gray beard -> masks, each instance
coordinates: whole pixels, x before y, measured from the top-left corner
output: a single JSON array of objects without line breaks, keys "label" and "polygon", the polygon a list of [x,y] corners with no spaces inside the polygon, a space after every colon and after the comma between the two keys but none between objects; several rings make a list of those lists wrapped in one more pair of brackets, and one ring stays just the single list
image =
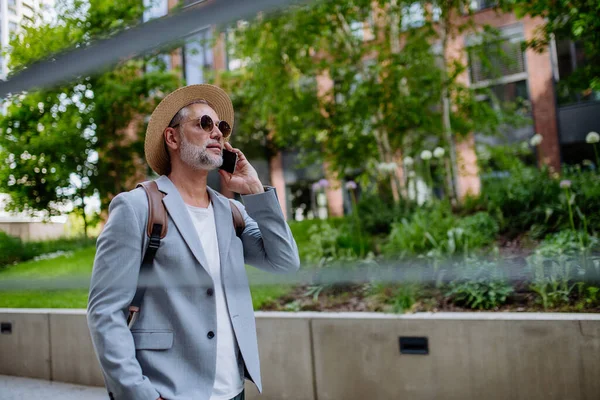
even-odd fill
[{"label": "gray beard", "polygon": [[212,142],[208,142],[203,146],[199,146],[188,142],[183,133],[181,135],[182,139],[180,153],[180,157],[183,162],[194,170],[213,170],[220,167],[223,162],[222,156],[220,155],[213,154],[212,151],[207,149],[207,145]]}]

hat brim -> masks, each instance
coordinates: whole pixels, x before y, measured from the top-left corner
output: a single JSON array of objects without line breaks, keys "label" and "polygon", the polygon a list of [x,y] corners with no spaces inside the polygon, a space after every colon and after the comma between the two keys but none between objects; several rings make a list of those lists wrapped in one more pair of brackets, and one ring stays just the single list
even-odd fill
[{"label": "hat brim", "polygon": [[146,132],[145,143],[145,157],[150,167],[159,175],[167,175],[170,171],[170,163],[166,148],[164,144],[164,132],[175,115],[184,107],[191,104],[195,101],[202,100],[206,101],[210,107],[214,109],[220,119],[225,121],[230,125],[233,131],[234,119],[234,112],[231,100],[225,91],[216,86],[207,84],[199,84],[186,86],[178,89],[166,96],[159,104],[153,112],[150,118]]}]

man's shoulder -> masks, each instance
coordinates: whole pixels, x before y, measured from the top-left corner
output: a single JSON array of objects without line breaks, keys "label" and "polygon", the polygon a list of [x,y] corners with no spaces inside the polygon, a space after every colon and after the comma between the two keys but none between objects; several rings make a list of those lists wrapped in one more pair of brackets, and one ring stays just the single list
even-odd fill
[{"label": "man's shoulder", "polygon": [[120,193],[112,199],[110,205],[109,210],[116,206],[118,204],[123,204],[137,214],[138,219],[145,219],[148,209],[148,199],[145,192],[142,188],[136,188],[129,191]]},{"label": "man's shoulder", "polygon": [[135,188],[129,191],[119,193],[115,198],[113,198],[112,202],[119,201],[124,201],[132,206],[132,207],[137,208],[141,206],[147,205],[148,200],[145,191],[140,187]]}]

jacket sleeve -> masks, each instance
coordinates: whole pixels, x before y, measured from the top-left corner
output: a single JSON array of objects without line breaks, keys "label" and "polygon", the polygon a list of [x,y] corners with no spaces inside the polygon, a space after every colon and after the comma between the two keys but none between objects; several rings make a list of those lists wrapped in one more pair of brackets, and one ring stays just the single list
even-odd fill
[{"label": "jacket sleeve", "polygon": [[97,241],[97,249],[92,274],[88,304],[87,320],[93,344],[102,368],[107,388],[116,399],[137,400],[153,400],[159,398],[159,394],[153,387],[147,377],[143,376],[141,368],[135,356],[134,340],[126,322],[128,307],[134,296],[136,290],[142,255],[143,237],[138,218],[133,208],[127,201],[127,194],[120,194],[113,199],[109,208],[109,215],[107,223]]},{"label": "jacket sleeve", "polygon": [[246,223],[246,227],[242,235],[245,261],[251,265],[267,271],[284,273],[298,271],[300,264],[297,246],[290,229],[286,222],[277,198],[275,188],[267,187],[264,193],[242,196],[244,206],[240,207]]}]

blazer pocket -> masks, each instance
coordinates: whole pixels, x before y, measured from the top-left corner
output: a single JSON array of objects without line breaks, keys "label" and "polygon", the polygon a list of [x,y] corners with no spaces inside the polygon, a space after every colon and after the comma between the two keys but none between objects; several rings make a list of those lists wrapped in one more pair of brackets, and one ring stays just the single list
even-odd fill
[{"label": "blazer pocket", "polygon": [[169,330],[133,330],[132,333],[136,350],[166,350],[171,348],[173,344],[173,332]]}]

